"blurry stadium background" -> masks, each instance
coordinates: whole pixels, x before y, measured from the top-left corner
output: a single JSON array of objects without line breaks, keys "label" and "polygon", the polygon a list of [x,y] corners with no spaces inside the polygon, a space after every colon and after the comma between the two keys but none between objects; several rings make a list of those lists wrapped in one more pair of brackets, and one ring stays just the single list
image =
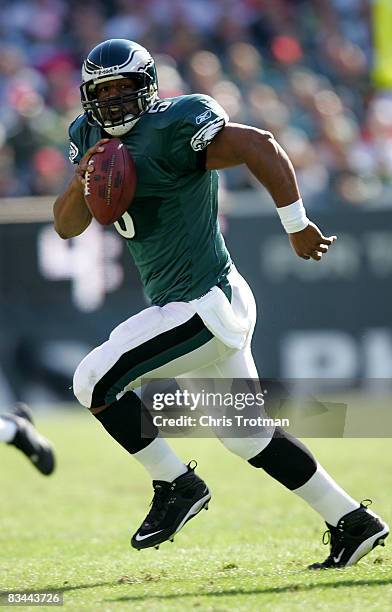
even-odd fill
[{"label": "blurry stadium background", "polygon": [[75,2],[71,0],[0,0],[0,406],[4,406],[16,399],[43,406],[74,399],[69,388],[76,363],[94,346],[103,341],[114,326],[147,305],[135,269],[117,232],[94,224],[81,236],[71,241],[60,241],[51,224],[51,204],[70,178],[73,169],[67,159],[67,126],[81,112],[79,90],[81,61],[96,43],[111,37],[135,39],[149,49],[157,60],[161,97],[205,91],[220,102],[234,122],[248,123],[271,131],[293,159],[307,211],[327,235],[338,234],[339,240],[322,263],[301,261],[294,256],[267,193],[243,167],[221,173],[221,225],[236,265],[252,286],[258,303],[259,319],[254,341],[254,352],[260,372],[265,377],[341,379],[346,388],[367,387],[377,378],[387,382],[392,376],[391,288],[392,258],[392,3],[388,0],[128,0]]}]

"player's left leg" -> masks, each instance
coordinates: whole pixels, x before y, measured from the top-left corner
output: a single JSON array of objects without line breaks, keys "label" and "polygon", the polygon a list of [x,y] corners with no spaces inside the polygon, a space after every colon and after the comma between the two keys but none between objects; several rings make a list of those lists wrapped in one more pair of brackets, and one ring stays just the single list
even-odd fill
[{"label": "player's left leg", "polygon": [[[355,500],[339,486],[316,460],[308,448],[300,441],[279,427],[274,430],[264,431],[255,436],[226,438],[221,430],[218,434],[221,441],[227,448],[247,461],[255,468],[261,468],[288,489],[300,497],[323,517],[330,533],[331,553],[324,562],[314,564],[309,568],[316,569],[351,566],[376,546],[383,543],[389,532],[389,526],[363,504]],[[258,377],[249,347],[223,360],[217,365],[192,374],[201,378],[211,376],[219,374],[224,378],[233,377],[246,379]]]},{"label": "player's left leg", "polygon": [[24,404],[18,402],[11,413],[6,413],[0,417],[0,441],[7,443],[16,447],[22,452],[43,475],[50,475],[54,470],[55,466],[54,451],[49,441],[45,438],[35,429],[32,418],[31,410]]},{"label": "player's left leg", "polygon": [[389,527],[382,519],[367,509],[366,505],[355,500],[342,489],[317,461],[309,450],[303,443],[280,428],[276,428],[273,437],[268,445],[262,452],[247,461],[254,467],[264,469],[267,473],[305,501],[325,519],[330,535],[330,553],[324,562],[311,564],[310,569],[322,569],[351,566],[379,544],[384,545],[384,541],[389,533]]}]

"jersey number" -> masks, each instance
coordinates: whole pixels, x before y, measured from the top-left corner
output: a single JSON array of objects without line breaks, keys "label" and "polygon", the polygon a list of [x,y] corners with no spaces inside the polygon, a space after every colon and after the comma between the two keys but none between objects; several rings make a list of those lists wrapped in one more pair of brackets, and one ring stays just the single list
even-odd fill
[{"label": "jersey number", "polygon": [[135,235],[135,227],[131,215],[126,211],[119,220],[114,223],[115,228],[121,236],[127,239],[133,239]]},{"label": "jersey number", "polygon": [[165,112],[172,105],[172,101],[164,100],[163,101],[159,100],[149,109],[148,113],[158,113]]}]

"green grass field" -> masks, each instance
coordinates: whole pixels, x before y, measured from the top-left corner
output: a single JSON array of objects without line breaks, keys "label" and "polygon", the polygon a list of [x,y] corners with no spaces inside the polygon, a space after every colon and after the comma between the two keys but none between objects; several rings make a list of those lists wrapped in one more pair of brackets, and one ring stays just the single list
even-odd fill
[{"label": "green grass field", "polygon": [[[229,453],[216,440],[175,440],[174,445],[185,460],[198,459],[200,474],[208,481],[214,495],[209,509],[190,522],[172,543],[165,543],[159,550],[135,551],[129,547],[130,535],[143,519],[152,496],[149,478],[88,414],[77,412],[41,420],[38,426],[56,443],[58,470],[50,479],[40,476],[17,450],[0,445],[1,536],[1,590],[54,590],[63,592],[65,608],[72,610],[177,610],[192,609],[205,611],[242,610],[285,611],[302,610],[392,610],[392,547],[378,548],[355,567],[346,570],[311,572],[305,569],[307,564],[327,557],[327,548],[320,543],[325,524],[303,502],[267,476]],[[309,440],[309,445],[323,464],[351,494],[360,499],[373,497],[375,510],[392,522],[390,478],[392,466],[390,440]]]}]

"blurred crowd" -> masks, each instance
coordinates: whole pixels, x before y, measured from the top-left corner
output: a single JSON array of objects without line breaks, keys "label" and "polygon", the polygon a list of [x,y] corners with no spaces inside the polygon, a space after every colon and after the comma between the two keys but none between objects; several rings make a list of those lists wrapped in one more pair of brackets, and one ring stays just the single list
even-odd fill
[{"label": "blurred crowd", "polygon": [[[0,197],[57,194],[63,187],[72,172],[67,157],[67,126],[81,111],[79,89],[81,63],[91,47],[108,38],[127,38],[136,40],[148,48],[157,60],[161,97],[193,92],[205,92],[216,98],[228,112],[232,121],[251,124],[271,131],[288,152],[296,168],[302,192],[308,206],[327,208],[346,204],[372,206],[391,203],[392,181],[392,98],[390,92],[376,90],[370,76],[372,63],[371,0],[142,0],[88,0],[81,2],[70,0],[0,0]],[[250,189],[257,185],[245,167],[224,172],[224,183],[227,190]]]}]

